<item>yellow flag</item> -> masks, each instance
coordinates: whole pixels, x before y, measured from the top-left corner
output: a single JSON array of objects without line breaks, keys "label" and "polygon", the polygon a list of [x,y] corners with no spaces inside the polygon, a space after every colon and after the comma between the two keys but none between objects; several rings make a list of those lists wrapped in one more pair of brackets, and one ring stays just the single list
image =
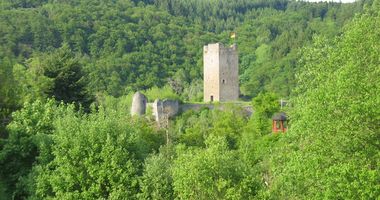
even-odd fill
[{"label": "yellow flag", "polygon": [[234,32],[232,32],[230,36],[230,38],[234,39],[235,37],[236,39],[236,33]]}]

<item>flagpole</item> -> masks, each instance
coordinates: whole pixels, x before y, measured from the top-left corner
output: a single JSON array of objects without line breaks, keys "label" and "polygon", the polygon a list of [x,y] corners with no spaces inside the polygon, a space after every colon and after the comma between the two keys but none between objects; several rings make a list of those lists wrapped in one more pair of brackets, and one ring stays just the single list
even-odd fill
[{"label": "flagpole", "polygon": [[236,36],[237,38],[236,30],[234,30],[234,43],[236,46]]}]

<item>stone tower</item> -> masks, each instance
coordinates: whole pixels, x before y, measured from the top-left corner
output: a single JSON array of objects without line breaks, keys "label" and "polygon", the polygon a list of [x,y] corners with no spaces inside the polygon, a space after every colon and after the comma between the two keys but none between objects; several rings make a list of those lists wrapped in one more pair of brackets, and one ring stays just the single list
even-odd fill
[{"label": "stone tower", "polygon": [[230,47],[225,47],[220,42],[215,44],[209,44],[204,47],[204,102],[217,101],[221,102],[238,100],[239,94],[238,67],[238,56],[236,43]]},{"label": "stone tower", "polygon": [[136,92],[133,97],[131,111],[131,115],[133,116],[135,115],[140,116],[145,114],[146,110],[147,99],[146,96],[139,92]]}]

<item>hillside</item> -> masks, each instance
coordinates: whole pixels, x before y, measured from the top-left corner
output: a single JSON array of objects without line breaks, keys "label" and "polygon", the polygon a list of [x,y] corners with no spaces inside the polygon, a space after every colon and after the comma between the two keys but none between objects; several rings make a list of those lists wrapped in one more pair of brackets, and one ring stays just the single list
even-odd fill
[{"label": "hillside", "polygon": [[[262,91],[273,91],[286,98],[294,86],[294,74],[297,70],[298,50],[302,47],[309,44],[315,34],[331,37],[339,34],[342,26],[362,9],[362,3],[346,4],[321,3],[317,4],[282,1],[264,1],[244,0],[233,3],[226,1],[201,1],[197,0],[187,1],[178,0],[166,1],[105,1],[92,1],[82,0],[57,2],[43,1],[2,1],[0,17],[1,42],[0,51],[2,84],[0,89],[2,96],[1,105],[12,108],[20,106],[25,99],[52,96],[67,102],[71,102],[71,98],[86,101],[101,93],[118,97],[134,91],[169,85],[185,100],[199,100],[197,93],[201,93],[202,71],[202,46],[208,43],[217,42],[228,44],[234,42],[228,37],[232,31],[237,32],[237,43],[239,48],[241,93],[248,97],[253,97]],[[52,91],[56,87],[65,87],[43,82],[43,78],[35,83],[31,80],[33,76],[46,78],[54,82],[56,74],[47,72],[59,69],[38,69],[35,63],[59,62],[53,59],[60,51],[64,51],[77,62],[81,72],[80,79],[84,88],[71,88],[67,90],[80,90],[88,95],[76,97],[61,97]],[[17,90],[9,90],[9,85],[17,85]],[[33,92],[27,91],[30,87],[36,87]]]},{"label": "hillside", "polygon": [[[350,4],[330,3],[314,3],[280,0],[76,0],[55,1],[51,0],[2,0],[0,7],[0,199],[376,199],[380,194],[379,183],[379,103],[380,0],[365,0]],[[150,99],[169,98],[187,102],[198,102],[203,100],[203,45],[217,42],[228,44],[237,43],[239,56],[240,98],[255,109],[252,117],[246,117],[239,106],[226,103],[224,109],[189,111],[169,120],[167,126],[159,128],[149,114],[142,117],[131,117],[129,111],[132,94],[139,89]],[[289,130],[284,134],[273,134],[271,116],[280,111],[289,114]],[[283,109],[277,104],[280,98],[288,98],[291,105]],[[236,38],[229,37],[235,32]]]}]

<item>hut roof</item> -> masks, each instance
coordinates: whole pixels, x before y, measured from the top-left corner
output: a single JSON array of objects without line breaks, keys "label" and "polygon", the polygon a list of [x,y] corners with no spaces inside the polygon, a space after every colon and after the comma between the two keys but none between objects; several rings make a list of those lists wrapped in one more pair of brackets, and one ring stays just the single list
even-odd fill
[{"label": "hut roof", "polygon": [[278,113],[277,113],[273,115],[272,120],[281,121],[286,121],[287,119],[286,113],[282,112]]}]

